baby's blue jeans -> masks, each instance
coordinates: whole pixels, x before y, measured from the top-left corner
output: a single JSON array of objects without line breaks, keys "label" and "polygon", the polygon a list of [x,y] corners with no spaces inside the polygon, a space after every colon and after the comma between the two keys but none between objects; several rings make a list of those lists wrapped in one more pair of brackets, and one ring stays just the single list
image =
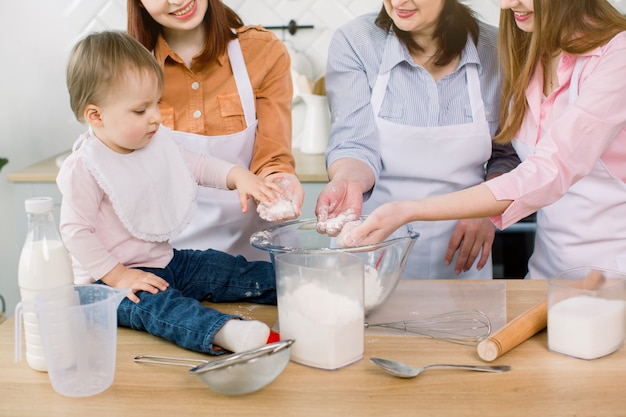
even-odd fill
[{"label": "baby's blue jeans", "polygon": [[166,280],[170,285],[168,289],[154,294],[144,291],[138,292],[139,304],[124,298],[117,310],[118,325],[144,331],[163,338],[187,349],[199,352],[214,354],[222,354],[224,350],[213,350],[213,338],[216,332],[229,320],[238,316],[222,313],[201,303],[202,299],[216,303],[241,301],[276,305],[276,289],[274,269],[272,263],[261,261],[247,261],[243,256],[233,256],[223,252],[209,249],[204,251],[196,250],[174,250],[174,257],[165,268],[139,268],[145,271],[150,272]]}]

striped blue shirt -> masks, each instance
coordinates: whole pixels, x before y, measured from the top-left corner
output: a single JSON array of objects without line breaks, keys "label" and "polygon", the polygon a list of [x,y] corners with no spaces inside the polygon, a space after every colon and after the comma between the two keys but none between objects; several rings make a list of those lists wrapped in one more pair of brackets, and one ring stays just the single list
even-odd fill
[{"label": "striped blue shirt", "polygon": [[[328,166],[338,159],[347,158],[356,158],[370,165],[378,178],[382,169],[377,128],[371,104],[371,92],[379,73],[391,71],[386,93],[378,116],[394,123],[424,127],[444,126],[473,122],[468,92],[465,69],[467,64],[477,64],[486,116],[493,137],[498,129],[500,97],[497,55],[497,29],[481,22],[477,46],[469,37],[456,70],[435,83],[431,75],[422,67],[414,63],[405,45],[401,43],[393,33],[387,33],[375,25],[376,12],[355,19],[338,29],[330,41],[326,75],[326,87],[332,118],[332,128],[326,155]],[[519,161],[512,147],[501,147],[496,145],[488,168],[488,172],[506,172],[516,166]]]}]

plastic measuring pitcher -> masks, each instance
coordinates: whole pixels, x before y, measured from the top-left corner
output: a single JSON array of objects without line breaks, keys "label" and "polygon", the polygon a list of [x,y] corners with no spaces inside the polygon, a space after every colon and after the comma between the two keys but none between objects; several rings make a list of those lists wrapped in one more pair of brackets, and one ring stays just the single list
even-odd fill
[{"label": "plastic measuring pitcher", "polygon": [[84,397],[98,394],[111,386],[114,378],[117,346],[117,308],[130,289],[119,289],[97,284],[76,285],[48,290],[40,294],[31,302],[21,302],[16,309],[16,360],[21,360],[21,320],[18,319],[22,309],[29,311],[34,310],[37,316],[42,344],[51,384],[57,393],[70,397]]}]

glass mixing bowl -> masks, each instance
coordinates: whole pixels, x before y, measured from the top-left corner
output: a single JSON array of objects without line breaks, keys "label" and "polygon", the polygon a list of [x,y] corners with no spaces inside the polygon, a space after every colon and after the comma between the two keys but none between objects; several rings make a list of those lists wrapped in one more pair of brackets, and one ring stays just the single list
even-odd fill
[{"label": "glass mixing bowl", "polygon": [[270,252],[272,263],[276,253],[295,252],[316,254],[327,252],[343,252],[355,254],[362,259],[365,265],[364,284],[364,303],[366,315],[383,305],[395,289],[403,273],[407,257],[419,234],[408,224],[398,229],[385,241],[371,245],[344,248],[337,246],[337,239],[316,231],[316,218],[310,218],[285,222],[254,233],[250,238],[250,242],[253,247]]}]

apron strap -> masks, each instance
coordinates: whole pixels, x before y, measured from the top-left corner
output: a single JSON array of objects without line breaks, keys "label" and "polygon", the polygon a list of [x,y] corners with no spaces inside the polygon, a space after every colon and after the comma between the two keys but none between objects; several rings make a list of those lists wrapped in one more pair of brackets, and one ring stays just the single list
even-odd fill
[{"label": "apron strap", "polygon": [[480,86],[480,81],[478,73],[477,64],[466,64],[465,67],[466,77],[468,88],[468,93],[472,112],[473,122],[485,119],[485,111]]},{"label": "apron strap", "polygon": [[246,67],[239,41],[236,37],[228,43],[228,53],[231,66],[244,112],[247,127],[251,126],[256,121],[254,93]]},{"label": "apron strap", "polygon": [[390,76],[390,71],[383,74],[379,74],[372,90],[371,99],[371,104],[374,112],[374,116],[377,118],[380,111]]}]

